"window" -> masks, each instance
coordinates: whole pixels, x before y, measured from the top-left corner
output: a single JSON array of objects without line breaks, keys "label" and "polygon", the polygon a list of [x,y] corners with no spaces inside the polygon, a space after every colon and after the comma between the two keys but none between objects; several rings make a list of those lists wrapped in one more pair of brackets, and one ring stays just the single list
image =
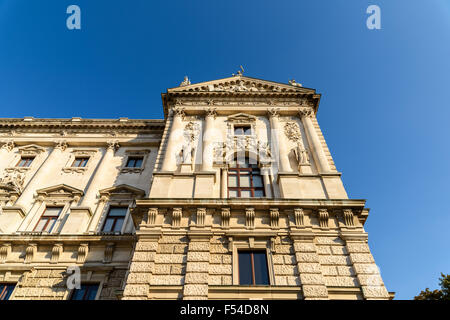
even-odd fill
[{"label": "window", "polygon": [[71,295],[70,300],[95,300],[99,286],[98,284],[81,284],[80,289],[74,289]]},{"label": "window", "polygon": [[21,157],[21,158],[17,165],[15,166],[20,167],[30,167],[31,164],[34,159],[34,157]]},{"label": "window", "polygon": [[260,174],[260,170],[256,164],[249,164],[249,160],[246,156],[244,163],[235,162],[229,170],[228,173],[228,196],[231,198],[237,197],[240,198],[265,197],[263,182],[262,177]]},{"label": "window", "polygon": [[127,207],[110,207],[109,211],[104,224],[102,231],[105,232],[120,232],[128,209]]},{"label": "window", "polygon": [[76,157],[72,165],[72,167],[86,167],[87,163],[89,159],[89,157]]},{"label": "window", "polygon": [[15,284],[4,283],[0,283],[0,301],[5,300],[9,300],[10,297],[15,287]]},{"label": "window", "polygon": [[268,272],[266,252],[264,251],[238,251],[239,277],[239,285],[269,285],[269,277]]},{"label": "window", "polygon": [[251,126],[249,125],[242,125],[236,126],[235,124],[234,129],[234,135],[251,135]]},{"label": "window", "polygon": [[129,157],[127,161],[126,167],[129,168],[140,168],[142,165],[143,161],[143,157]]},{"label": "window", "polygon": [[63,208],[61,207],[47,207],[41,217],[34,229],[34,231],[45,232],[46,232],[50,233],[54,227],[55,223],[59,216]]}]

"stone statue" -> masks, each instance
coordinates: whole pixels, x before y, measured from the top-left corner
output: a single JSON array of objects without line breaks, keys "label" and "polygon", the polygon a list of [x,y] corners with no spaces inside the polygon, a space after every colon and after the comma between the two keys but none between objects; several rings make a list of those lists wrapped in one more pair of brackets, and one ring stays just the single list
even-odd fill
[{"label": "stone statue", "polygon": [[296,82],[295,79],[291,79],[293,80],[289,80],[289,84],[293,86],[302,87],[302,84]]},{"label": "stone statue", "polygon": [[6,175],[2,178],[0,178],[0,184],[6,185],[15,188],[19,193],[20,191],[21,193],[25,178],[23,174],[19,173],[14,174],[10,173]]},{"label": "stone statue", "polygon": [[308,152],[304,147],[302,143],[297,143],[297,147],[293,149],[294,151],[295,156],[299,165],[311,164],[310,163]]},{"label": "stone statue", "polygon": [[181,82],[179,86],[181,87],[182,86],[186,86],[191,84],[190,80],[189,80],[188,76],[185,76],[183,81]]}]

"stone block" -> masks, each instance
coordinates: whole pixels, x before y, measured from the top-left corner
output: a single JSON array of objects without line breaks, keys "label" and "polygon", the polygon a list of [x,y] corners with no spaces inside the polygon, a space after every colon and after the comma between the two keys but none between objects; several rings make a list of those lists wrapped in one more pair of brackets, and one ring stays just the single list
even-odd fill
[{"label": "stone block", "polygon": [[333,255],[344,255],[348,254],[348,253],[345,247],[343,246],[331,246],[331,250]]},{"label": "stone block", "polygon": [[149,242],[139,241],[136,245],[135,251],[156,251],[158,247],[158,243],[156,242]]},{"label": "stone block", "polygon": [[296,258],[297,262],[301,263],[302,262],[319,262],[319,258],[317,254],[313,253],[296,253]]},{"label": "stone block", "polygon": [[292,245],[275,245],[275,252],[278,254],[292,254],[294,253],[294,249],[293,249]]},{"label": "stone block", "polygon": [[166,264],[175,263],[186,263],[186,255],[180,254],[157,254],[155,258],[155,263],[168,263]]},{"label": "stone block", "polygon": [[300,281],[302,285],[322,285],[325,283],[322,274],[300,274]]},{"label": "stone block", "polygon": [[[209,253],[210,247],[210,243],[206,242],[190,242],[189,245],[189,251],[208,251]],[[220,244],[219,242],[218,244]]]},{"label": "stone block", "polygon": [[302,286],[303,292],[303,296],[304,294],[305,298],[311,298],[315,297],[322,298],[327,298],[328,296],[328,292],[326,286],[310,285],[304,285]]},{"label": "stone block", "polygon": [[374,260],[372,255],[367,253],[351,253],[350,256],[352,262],[356,264],[357,263],[374,263]]},{"label": "stone block", "polygon": [[358,278],[359,281],[362,286],[383,286],[384,284],[380,275],[378,274],[373,274],[371,275],[359,275]]},{"label": "stone block", "polygon": [[318,245],[317,248],[317,253],[319,254],[326,255],[330,255],[331,253],[331,251],[330,246],[320,245]]},{"label": "stone block", "polygon": [[297,266],[300,274],[301,273],[321,273],[321,269],[322,271],[320,264],[316,263],[298,263]]},{"label": "stone block", "polygon": [[150,284],[153,285],[183,285],[184,283],[184,276],[176,275],[152,275],[150,279]]},{"label": "stone block", "polygon": [[[207,284],[210,279],[211,281],[211,277],[210,276],[208,280],[208,274],[204,273],[187,273],[185,277],[185,283],[188,284]],[[218,278],[218,284],[220,284],[221,280],[219,275]]]},{"label": "stone block", "polygon": [[355,277],[345,276],[335,276],[331,277],[325,277],[325,283],[327,286],[334,287],[356,287],[358,286],[358,282]]},{"label": "stone block", "polygon": [[132,259],[133,262],[149,262],[154,260],[155,258],[155,252],[135,252]]},{"label": "stone block", "polygon": [[319,257],[319,261],[321,265],[351,265],[350,261],[348,257],[349,256],[335,256],[323,255],[325,256],[320,255]]},{"label": "stone block", "polygon": [[336,276],[338,275],[338,271],[336,266],[324,266],[323,265],[322,270],[323,275]]},{"label": "stone block", "polygon": [[185,265],[171,265],[170,273],[172,274],[176,274],[181,275],[185,274],[186,269]]},{"label": "stone block", "polygon": [[209,263],[207,262],[196,262],[194,263],[187,263],[186,267],[186,271],[187,273],[192,272],[206,272],[206,274],[209,270]]},{"label": "stone block", "polygon": [[208,282],[209,285],[222,285],[222,276],[218,275],[209,275]]},{"label": "stone block", "polygon": [[156,274],[170,274],[171,266],[170,264],[155,264],[154,271],[153,273]]},{"label": "stone block", "polygon": [[209,252],[193,252],[189,251],[187,255],[187,261],[191,262],[204,261],[209,261]]},{"label": "stone block", "polygon": [[130,272],[152,272],[154,268],[154,263],[152,262],[132,262],[130,268]]},{"label": "stone block", "polygon": [[389,295],[385,287],[383,286],[362,286],[363,296],[366,298],[385,298],[385,299],[389,298]]},{"label": "stone block", "polygon": [[331,244],[329,245],[335,244],[339,244],[344,245],[345,243],[343,240],[337,237],[316,237],[316,242],[319,244]]},{"label": "stone block", "polygon": [[298,273],[297,267],[293,265],[275,265],[274,267],[274,271],[275,275],[297,275]]},{"label": "stone block", "polygon": [[363,242],[347,242],[346,246],[349,252],[354,253],[370,253],[370,250],[368,244]]},{"label": "stone block", "polygon": [[126,285],[124,292],[124,296],[147,296],[148,292],[148,285]]},{"label": "stone block", "polygon": [[211,244],[210,247],[210,252],[213,253],[228,253],[228,246],[226,246],[222,244]]},{"label": "stone block", "polygon": [[337,266],[337,270],[339,275],[344,276],[354,276],[355,274],[355,272],[352,267],[348,266]]},{"label": "stone block", "polygon": [[372,263],[374,264],[354,264],[353,267],[358,275],[361,274],[379,274],[379,270],[376,264]]},{"label": "stone block", "polygon": [[160,253],[173,253],[174,247],[176,245],[172,244],[160,244],[157,248],[157,252]]},{"label": "stone block", "polygon": [[183,295],[186,296],[207,296],[208,294],[208,285],[187,284],[186,284],[184,287]]},{"label": "stone block", "polygon": [[287,281],[287,285],[292,286],[299,286],[301,284],[299,276],[288,276],[286,277]]},{"label": "stone block", "polygon": [[296,252],[316,252],[316,246],[313,244],[315,243],[310,243],[294,242],[294,248]]},{"label": "stone block", "polygon": [[210,265],[209,268],[209,273],[212,274],[232,274],[232,269],[231,265]]},{"label": "stone block", "polygon": [[172,252],[177,253],[185,253],[183,254],[187,253],[188,249],[188,246],[183,244],[184,245],[175,245],[174,247],[174,251]]}]

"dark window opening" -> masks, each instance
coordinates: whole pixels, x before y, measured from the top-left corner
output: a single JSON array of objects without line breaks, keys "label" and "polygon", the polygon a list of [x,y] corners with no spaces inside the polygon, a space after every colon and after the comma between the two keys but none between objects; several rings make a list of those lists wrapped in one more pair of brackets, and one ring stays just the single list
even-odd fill
[{"label": "dark window opening", "polygon": [[126,167],[131,168],[138,168],[142,167],[143,159],[143,157],[129,157],[127,161]]},{"label": "dark window opening", "polygon": [[86,167],[87,163],[89,159],[88,157],[76,157],[72,165],[72,167]]},{"label": "dark window opening", "polygon": [[74,289],[71,295],[70,300],[95,300],[95,298],[97,294],[99,286],[98,284],[81,284],[80,289]]},{"label": "dark window opening", "polygon": [[109,211],[102,229],[103,232],[120,232],[122,228],[128,208],[126,207],[110,207]]},{"label": "dark window opening", "polygon": [[10,300],[9,299],[15,287],[15,284],[7,283],[0,283],[0,301],[6,300]]},{"label": "dark window opening", "polygon": [[234,126],[234,135],[251,135],[251,126],[249,125],[240,125],[238,126]]},{"label": "dark window opening", "polygon": [[34,157],[22,157],[16,166],[19,167],[30,167],[30,166],[34,159]]},{"label": "dark window opening", "polygon": [[269,285],[269,279],[267,262],[266,251],[238,251],[239,262],[239,284],[244,285]]}]

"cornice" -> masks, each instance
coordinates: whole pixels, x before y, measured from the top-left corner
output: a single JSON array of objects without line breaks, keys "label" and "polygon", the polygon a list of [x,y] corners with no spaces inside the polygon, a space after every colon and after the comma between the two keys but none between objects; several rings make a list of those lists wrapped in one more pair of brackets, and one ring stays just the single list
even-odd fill
[{"label": "cornice", "polygon": [[28,117],[26,118],[0,118],[0,132],[15,132],[18,134],[25,132],[42,133],[40,132],[51,133],[58,133],[62,136],[75,133],[109,133],[113,132],[124,133],[160,133],[164,130],[165,120],[136,120],[122,118],[120,119],[82,119],[78,118],[66,119],[37,119]]}]

